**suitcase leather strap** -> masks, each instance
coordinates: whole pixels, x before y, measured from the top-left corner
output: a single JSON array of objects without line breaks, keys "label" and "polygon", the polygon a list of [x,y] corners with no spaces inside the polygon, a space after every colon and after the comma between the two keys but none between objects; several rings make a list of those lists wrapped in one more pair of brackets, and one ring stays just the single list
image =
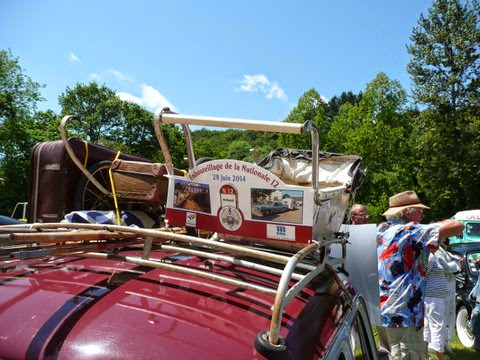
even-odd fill
[{"label": "suitcase leather strap", "polygon": [[85,140],[83,140],[85,147],[85,153],[84,164],[83,164],[86,169],[88,161],[89,153],[89,149],[88,142]]},{"label": "suitcase leather strap", "polygon": [[[113,200],[114,200],[115,212],[118,226],[119,225],[121,225],[121,219],[119,210],[118,205],[117,199],[114,182],[112,172],[112,168],[110,165],[109,172],[109,176],[112,190]],[[118,151],[114,160],[117,160],[121,153],[122,152]]]}]

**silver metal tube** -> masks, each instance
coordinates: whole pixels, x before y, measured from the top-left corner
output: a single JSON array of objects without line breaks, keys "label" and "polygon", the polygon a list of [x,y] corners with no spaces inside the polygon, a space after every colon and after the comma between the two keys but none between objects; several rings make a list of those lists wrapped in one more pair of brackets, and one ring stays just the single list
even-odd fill
[{"label": "silver metal tube", "polygon": [[[215,253],[212,253],[175,246],[166,245],[162,245],[162,249],[179,252],[180,253],[197,256],[214,260],[222,261],[252,269],[257,270],[275,275],[281,276],[283,272],[283,269],[279,269],[244,260],[238,259],[234,257],[219,254]],[[305,277],[299,274],[293,273],[292,275],[292,279],[299,281]]]},{"label": "silver metal tube", "polygon": [[1,227],[0,230],[9,229],[13,232],[15,228],[29,228],[41,229],[56,228],[87,229],[113,231],[138,234],[144,237],[150,236],[155,239],[172,240],[200,245],[215,249],[223,250],[242,255],[249,256],[282,264],[285,264],[289,261],[290,257],[270,253],[263,251],[247,248],[243,246],[235,245],[222,242],[205,239],[201,239],[197,237],[150,229],[139,228],[117,225],[87,224],[81,223],[38,223],[34,224],[23,224]]},{"label": "silver metal tube", "polygon": [[174,170],[173,163],[169,149],[162,131],[160,124],[162,115],[162,111],[157,115],[155,115],[153,121],[154,129],[157,139],[162,151],[164,158],[166,168],[169,175],[174,175]]},{"label": "silver metal tube", "polygon": [[318,160],[319,150],[318,129],[312,121],[307,121],[302,125],[303,131],[311,131],[312,154],[312,185],[313,189],[318,189],[318,166],[319,158]]},{"label": "silver metal tube", "polygon": [[186,141],[187,153],[189,165],[189,169],[191,169],[196,166],[195,165],[196,162],[194,153],[193,144],[191,133],[190,129],[189,129],[188,125],[184,124],[183,124],[181,125],[185,135]]},{"label": "silver metal tube", "polygon": [[207,126],[231,128],[236,128],[253,130],[271,132],[275,132],[295,134],[302,134],[302,124],[281,122],[258,120],[250,120],[234,118],[215,117],[205,116],[182,115],[171,113],[162,113],[160,121],[164,123],[186,124],[200,126]]},{"label": "silver metal tube", "polygon": [[103,259],[109,259],[122,261],[139,265],[144,266],[152,267],[185,274],[216,281],[244,289],[250,290],[269,295],[274,296],[276,292],[275,290],[261,286],[255,285],[247,282],[241,281],[207,272],[195,269],[188,268],[172,264],[126,256],[122,256],[117,254],[93,253],[86,253],[81,256]]},{"label": "silver metal tube", "polygon": [[106,195],[110,195],[110,192],[94,178],[94,176],[85,168],[76,155],[73,150],[68,140],[68,136],[66,130],[66,125],[69,120],[77,120],[80,118],[75,115],[68,115],[63,117],[59,126],[60,134],[68,154],[76,165],[82,172],[102,193]]},{"label": "silver metal tube", "polygon": [[307,274],[296,284],[290,288],[286,294],[284,299],[283,302],[283,307],[286,307],[301,290],[311,281],[319,274],[324,270],[324,265],[322,264]]},{"label": "silver metal tube", "polygon": [[272,311],[272,317],[269,335],[269,342],[274,345],[278,344],[280,326],[283,313],[285,295],[293,272],[299,261],[305,256],[317,250],[321,246],[317,243],[312,243],[298,252],[293,256],[289,260],[285,267],[277,289],[274,305]]}]

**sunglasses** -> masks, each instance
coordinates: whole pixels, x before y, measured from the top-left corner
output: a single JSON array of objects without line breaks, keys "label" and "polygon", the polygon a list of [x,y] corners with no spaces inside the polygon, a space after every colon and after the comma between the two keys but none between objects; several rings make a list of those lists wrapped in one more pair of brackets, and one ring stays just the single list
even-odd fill
[{"label": "sunglasses", "polygon": [[363,217],[368,217],[368,215],[364,213],[355,213],[353,214],[352,215],[352,216]]}]

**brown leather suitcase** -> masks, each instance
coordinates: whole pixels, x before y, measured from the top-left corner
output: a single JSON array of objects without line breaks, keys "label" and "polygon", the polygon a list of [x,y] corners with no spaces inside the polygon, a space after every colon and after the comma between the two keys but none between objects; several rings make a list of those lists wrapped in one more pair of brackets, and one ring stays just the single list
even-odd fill
[{"label": "brown leather suitcase", "polygon": [[[74,210],[84,210],[74,208],[74,201],[76,188],[80,179],[84,176],[80,170],[73,162],[68,154],[62,141],[58,140],[39,143],[33,148],[31,158],[31,166],[29,208],[28,222],[57,222],[62,220],[66,214]],[[88,157],[86,161],[87,167],[104,160],[113,160],[116,155],[115,151],[102,146],[88,143]],[[87,148],[83,140],[76,138],[70,138],[69,142],[80,161],[84,162],[87,152]],[[126,154],[120,154],[120,159],[136,161],[151,162],[150,160]]]},{"label": "brown leather suitcase", "polygon": [[[164,176],[167,172],[165,165],[158,163],[148,163],[135,161],[115,160],[111,167],[115,190],[117,197],[122,199],[160,204],[166,205],[168,185],[168,179]],[[182,171],[174,168],[174,175],[183,175]]]}]

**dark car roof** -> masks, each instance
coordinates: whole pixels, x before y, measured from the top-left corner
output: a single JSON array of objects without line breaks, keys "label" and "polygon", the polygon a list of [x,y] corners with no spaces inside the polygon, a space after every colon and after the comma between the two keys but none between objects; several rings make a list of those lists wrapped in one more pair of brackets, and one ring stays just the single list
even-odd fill
[{"label": "dark car roof", "polygon": [[[145,359],[198,358],[218,359],[233,358],[245,359],[255,357],[253,342],[258,332],[269,329],[274,297],[191,276],[117,261],[77,257],[71,257],[35,263],[21,269],[2,273],[0,277],[0,358],[57,358],[61,359],[98,358],[112,359],[131,358]],[[290,356],[303,358],[321,355],[329,343],[347,305],[344,289],[336,275],[327,268],[308,288],[304,288],[286,308],[280,333],[288,341]],[[201,259],[197,257],[178,257],[161,250],[151,252],[151,258],[232,276],[276,289],[279,277],[219,261]],[[123,255],[141,257],[141,250],[128,250]],[[317,346],[319,338],[322,346]]]}]

